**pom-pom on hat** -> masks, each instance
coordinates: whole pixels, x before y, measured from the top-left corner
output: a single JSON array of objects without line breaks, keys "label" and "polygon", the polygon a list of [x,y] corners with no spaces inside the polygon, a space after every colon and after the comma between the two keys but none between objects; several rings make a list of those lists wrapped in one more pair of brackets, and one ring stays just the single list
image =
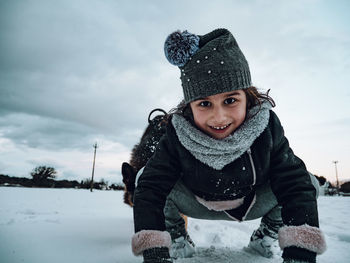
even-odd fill
[{"label": "pom-pom on hat", "polygon": [[189,33],[188,31],[176,31],[169,35],[166,40],[164,46],[165,55],[170,63],[179,67],[181,72],[181,80],[184,94],[185,102],[188,103],[197,99],[206,97],[220,93],[249,88],[251,85],[251,78],[248,63],[231,33],[226,29],[217,29],[207,34],[201,36]]},{"label": "pom-pom on hat", "polygon": [[187,31],[179,32],[181,31],[176,31],[169,35],[165,42],[164,47],[165,56],[171,64],[181,67],[185,65],[192,55],[194,55],[199,48],[199,36],[192,34]]}]

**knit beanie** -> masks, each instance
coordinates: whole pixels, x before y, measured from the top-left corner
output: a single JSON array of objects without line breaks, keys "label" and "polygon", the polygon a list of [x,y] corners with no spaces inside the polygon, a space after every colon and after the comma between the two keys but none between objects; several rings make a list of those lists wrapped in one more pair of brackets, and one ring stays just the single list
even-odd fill
[{"label": "knit beanie", "polygon": [[165,55],[169,62],[174,65],[179,67],[181,74],[180,78],[181,80],[184,94],[185,104],[197,99],[206,97],[220,93],[249,88],[251,85],[251,80],[249,66],[233,35],[226,29],[217,29],[202,36],[189,33],[188,31],[176,31],[169,35],[166,40],[164,46]]}]

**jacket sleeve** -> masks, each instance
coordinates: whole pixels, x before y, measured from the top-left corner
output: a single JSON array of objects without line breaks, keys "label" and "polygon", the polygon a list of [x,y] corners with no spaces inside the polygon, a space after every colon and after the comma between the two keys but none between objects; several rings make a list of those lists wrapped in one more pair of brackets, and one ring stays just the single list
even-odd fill
[{"label": "jacket sleeve", "polygon": [[147,163],[139,179],[134,195],[134,207],[133,205],[135,234],[132,239],[132,248],[135,255],[139,255],[147,249],[157,247],[170,247],[171,243],[170,234],[165,231],[165,220],[163,211],[165,204],[166,198],[180,177],[180,168],[177,151],[175,145],[177,138],[175,132],[172,127],[168,127],[167,132],[161,139],[154,154]]},{"label": "jacket sleeve", "polygon": [[270,126],[273,143],[271,155],[270,172],[271,187],[279,203],[282,207],[282,218],[285,226],[280,229],[279,234],[279,242],[282,249],[284,249],[283,257],[301,260],[307,260],[307,262],[314,262],[316,255],[325,252],[326,247],[323,235],[319,228],[316,194],[316,190],[312,182],[309,174],[302,160],[295,156],[289,144],[279,120],[275,113],[271,111],[270,120]]}]

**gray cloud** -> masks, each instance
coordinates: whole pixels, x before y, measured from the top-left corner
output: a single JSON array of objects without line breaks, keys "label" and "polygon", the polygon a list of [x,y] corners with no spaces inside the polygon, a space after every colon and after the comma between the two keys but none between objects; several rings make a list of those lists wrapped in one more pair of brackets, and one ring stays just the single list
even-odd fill
[{"label": "gray cloud", "polygon": [[[86,127],[85,133],[103,133],[118,139],[124,139],[128,145],[128,137],[144,127],[147,114],[152,108],[160,106],[157,96],[163,94],[173,95],[172,91],[167,94],[160,84],[154,85],[164,74],[159,65],[160,56],[164,59],[161,48],[161,40],[155,42],[159,44],[154,46],[154,36],[164,37],[155,33],[156,28],[144,30],[146,26],[142,22],[151,14],[161,14],[160,10],[152,4],[146,6],[147,16],[143,15],[145,11],[121,2],[117,4],[113,1],[92,2],[88,5],[83,1],[61,1],[53,6],[49,1],[21,2],[10,1],[2,3],[1,29],[2,33],[0,68],[0,116],[5,115],[3,123],[7,122],[9,112],[35,116],[35,124],[41,127],[40,139],[33,140],[39,133],[26,134],[28,145],[32,146],[44,143],[44,132],[50,132],[44,124],[48,119],[55,120],[51,125],[65,123],[54,132],[46,136],[52,138],[59,134],[68,134],[74,142],[74,134],[82,134],[82,127]],[[5,135],[16,141],[25,133],[24,131]],[[65,130],[61,127],[71,127]]]},{"label": "gray cloud", "polygon": [[0,131],[2,136],[11,140],[16,144],[26,146],[32,148],[43,148],[52,150],[74,148],[84,148],[87,143],[90,140],[89,135],[94,132],[91,128],[75,123],[71,123],[56,119],[26,114],[14,113],[0,117]]},{"label": "gray cloud", "polygon": [[[165,61],[162,44],[167,34],[176,29],[187,29],[200,35],[218,27],[226,27],[234,33],[251,66],[254,81],[264,89],[271,88],[281,112],[286,116],[294,132],[300,129],[294,124],[301,123],[311,130],[316,119],[331,119],[335,115],[340,119],[349,114],[348,98],[343,95],[349,94],[345,86],[348,81],[350,62],[348,16],[349,7],[346,1],[339,1],[335,4],[320,0],[279,2],[273,1],[148,1],[97,1],[67,0],[54,2],[45,0],[27,1],[0,1],[0,138],[9,139],[19,149],[44,149],[48,151],[67,150],[91,151],[91,144],[98,138],[119,143],[129,148],[137,141],[147,123],[146,119],[150,110],[159,106],[169,111],[181,98],[182,93],[177,69]],[[74,173],[73,169],[63,169],[69,176]]]}]

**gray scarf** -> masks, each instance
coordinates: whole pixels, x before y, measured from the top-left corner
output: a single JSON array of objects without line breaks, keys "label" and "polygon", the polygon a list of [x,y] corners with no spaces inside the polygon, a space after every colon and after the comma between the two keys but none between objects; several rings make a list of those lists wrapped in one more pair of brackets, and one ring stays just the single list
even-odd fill
[{"label": "gray scarf", "polygon": [[252,108],[248,113],[247,119],[242,124],[239,128],[226,138],[220,140],[212,138],[195,127],[182,116],[175,113],[172,118],[172,123],[175,129],[180,142],[194,157],[203,163],[217,170],[221,170],[226,165],[232,162],[238,158],[249,149],[259,135],[264,131],[268,124],[271,106],[269,102],[264,102],[261,106],[260,110],[254,117],[254,115],[259,109],[259,105]]}]

